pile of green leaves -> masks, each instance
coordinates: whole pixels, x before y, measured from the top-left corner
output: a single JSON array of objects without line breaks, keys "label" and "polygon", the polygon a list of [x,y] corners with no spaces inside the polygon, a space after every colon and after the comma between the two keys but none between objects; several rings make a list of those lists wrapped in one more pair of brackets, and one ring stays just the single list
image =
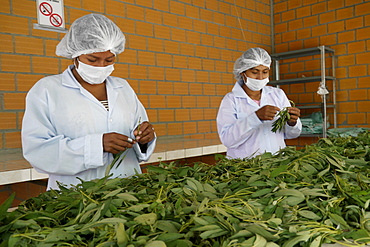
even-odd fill
[{"label": "pile of green leaves", "polygon": [[354,137],[325,138],[300,150],[290,147],[285,148],[275,155],[267,153],[248,160],[236,159],[230,160],[220,156],[217,165],[208,165],[203,163],[186,166],[179,166],[174,163],[148,167],[148,172],[128,179],[110,178],[106,177],[96,181],[84,181],[72,188],[60,187],[60,191],[48,191],[24,202],[14,212],[6,212],[12,201],[10,197],[0,208],[0,246],[181,246],[269,246],[320,246],[324,243],[342,242],[349,246],[359,246],[370,241],[370,212],[369,208],[370,190],[369,166],[370,156],[369,148],[370,140],[370,133],[366,132]]}]

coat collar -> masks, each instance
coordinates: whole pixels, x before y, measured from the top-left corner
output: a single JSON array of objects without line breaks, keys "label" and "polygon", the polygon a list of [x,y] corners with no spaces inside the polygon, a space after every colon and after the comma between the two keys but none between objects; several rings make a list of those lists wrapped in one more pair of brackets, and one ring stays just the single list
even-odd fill
[{"label": "coat collar", "polygon": [[[249,105],[251,105],[258,106],[256,102],[253,101],[247,94],[244,90],[241,85],[242,85],[243,81],[237,81],[234,86],[232,90],[232,92],[236,98],[242,98],[246,99]],[[260,102],[260,106],[266,105],[266,96],[272,92],[273,90],[271,86],[264,86],[262,89],[261,99]]]}]

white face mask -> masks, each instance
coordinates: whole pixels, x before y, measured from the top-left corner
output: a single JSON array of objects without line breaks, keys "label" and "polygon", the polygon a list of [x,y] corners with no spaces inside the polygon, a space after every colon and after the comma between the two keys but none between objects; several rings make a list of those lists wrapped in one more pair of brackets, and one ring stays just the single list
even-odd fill
[{"label": "white face mask", "polygon": [[76,65],[76,69],[78,73],[82,78],[82,79],[90,84],[100,84],[104,82],[109,75],[113,72],[114,68],[113,64],[104,67],[100,67],[88,65],[83,63],[77,59],[79,64],[78,68]]},{"label": "white face mask", "polygon": [[[269,81],[269,80],[268,76],[267,78],[261,80],[249,78],[250,77],[246,77],[247,79],[246,83],[245,80],[244,82],[245,84],[250,90],[255,91],[259,91],[265,86],[266,86]],[[244,80],[244,76],[243,79]]]}]

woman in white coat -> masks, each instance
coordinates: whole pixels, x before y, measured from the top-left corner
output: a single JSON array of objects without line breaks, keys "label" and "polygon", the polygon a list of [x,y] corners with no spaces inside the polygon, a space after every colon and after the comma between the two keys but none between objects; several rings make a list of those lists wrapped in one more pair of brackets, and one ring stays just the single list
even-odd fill
[{"label": "woman in white coat", "polygon": [[121,154],[122,162],[119,166],[109,170],[113,177],[127,177],[141,173],[139,162],[148,160],[154,149],[156,140],[153,126],[149,123],[145,109],[126,80],[110,75],[114,69],[114,63],[118,54],[124,51],[125,37],[121,30],[110,20],[105,16],[97,14],[90,14],[77,19],[71,26],[69,31],[59,43],[56,50],[56,55],[73,59],[73,63],[62,74],[45,77],[37,82],[28,93],[26,99],[26,108],[23,120],[22,131],[22,139],[23,155],[38,172],[49,174],[48,189],[58,189],[58,182],[68,187],[79,183],[80,179],[87,181],[104,177],[109,166],[112,162],[114,154]]},{"label": "woman in white coat", "polygon": [[[298,137],[301,133],[302,125],[299,119],[300,113],[299,109],[291,106],[287,97],[283,90],[275,87],[267,86],[271,62],[271,58],[267,52],[260,48],[252,48],[244,52],[241,57],[236,60],[233,73],[237,81],[230,93],[226,94],[221,103],[217,117],[217,123],[218,133],[221,141],[227,148],[227,156],[230,158],[249,158],[265,152],[269,152],[274,153],[286,146],[284,139],[290,139]],[[282,131],[272,132],[272,124],[276,119],[276,113],[287,106],[291,117],[284,127]]]}]

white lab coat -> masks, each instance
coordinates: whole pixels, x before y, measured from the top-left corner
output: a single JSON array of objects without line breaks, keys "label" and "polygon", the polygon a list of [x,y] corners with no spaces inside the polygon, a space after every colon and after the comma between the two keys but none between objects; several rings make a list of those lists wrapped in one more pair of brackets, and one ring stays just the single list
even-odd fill
[{"label": "white lab coat", "polygon": [[227,148],[227,156],[230,158],[249,158],[265,152],[275,153],[286,146],[284,139],[290,139],[298,137],[301,133],[302,127],[301,121],[298,119],[297,123],[294,127],[286,124],[284,132],[271,132],[273,122],[277,119],[270,121],[261,121],[257,116],[255,112],[262,107],[266,105],[272,105],[282,109],[291,105],[286,95],[282,89],[266,86],[262,89],[262,93],[259,105],[250,98],[245,92],[241,86],[241,82],[236,82],[231,92],[225,95],[220,106],[217,117],[217,123],[218,133],[221,141]]},{"label": "white lab coat", "polygon": [[[28,93],[26,99],[26,108],[23,120],[22,137],[23,155],[38,172],[49,174],[48,188],[58,189],[57,181],[67,186],[74,185],[80,182],[77,178],[87,181],[104,177],[107,166],[113,161],[113,155],[103,151],[102,137],[104,133],[115,132],[126,135],[134,139],[133,132],[140,122],[148,120],[145,109],[126,80],[111,76],[107,78],[106,86],[109,106],[109,111],[90,93],[81,86],[74,77],[71,70],[74,65],[70,65],[62,74],[45,77],[37,82]],[[127,177],[141,172],[139,162],[148,160],[155,147],[156,139],[150,142],[146,153],[141,153],[140,147],[136,144],[125,152],[126,156],[119,167],[111,171],[114,177]]]}]

